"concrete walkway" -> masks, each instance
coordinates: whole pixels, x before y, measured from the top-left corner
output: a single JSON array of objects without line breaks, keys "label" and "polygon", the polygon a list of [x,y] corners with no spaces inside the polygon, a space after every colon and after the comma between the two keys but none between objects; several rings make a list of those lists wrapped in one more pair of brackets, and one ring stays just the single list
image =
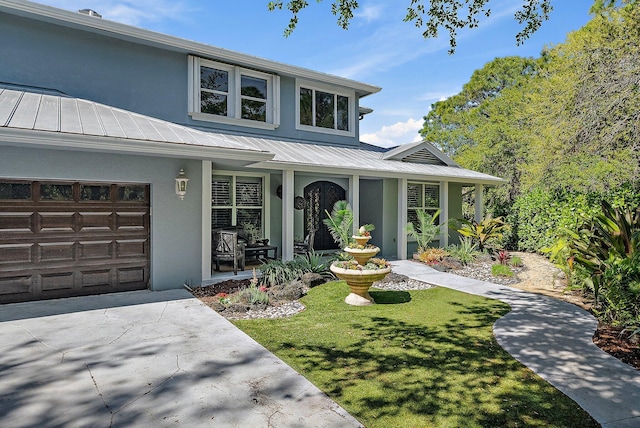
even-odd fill
[{"label": "concrete walkway", "polygon": [[422,281],[472,294],[499,300],[510,305],[513,310],[494,324],[494,332],[500,345],[518,360],[575,401],[605,428],[640,427],[640,372],[600,350],[591,340],[598,323],[593,316],[575,305],[542,295],[530,293],[514,288],[440,272],[419,263],[405,260],[392,262],[394,272]]},{"label": "concrete walkway", "polygon": [[222,317],[182,289],[163,292],[135,292],[5,305],[0,306],[0,427],[131,427],[135,426],[240,427],[360,427],[359,423],[308,381]]}]

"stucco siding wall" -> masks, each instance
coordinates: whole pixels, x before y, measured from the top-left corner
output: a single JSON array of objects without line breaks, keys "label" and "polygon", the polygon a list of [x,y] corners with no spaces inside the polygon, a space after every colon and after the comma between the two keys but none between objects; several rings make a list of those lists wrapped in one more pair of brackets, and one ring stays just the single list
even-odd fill
[{"label": "stucco siding wall", "polygon": [[281,77],[281,126],[273,131],[227,125],[193,120],[188,114],[188,53],[175,52],[115,39],[77,30],[0,13],[0,38],[2,45],[0,52],[0,82],[32,86],[58,90],[75,97],[83,98],[177,123],[207,129],[265,136],[269,138],[294,139],[300,141],[347,145],[358,145],[358,122],[356,118],[356,138],[295,130],[295,105],[296,101],[295,78],[286,76]]},{"label": "stucco siding wall", "polygon": [[[179,288],[187,281],[198,285],[201,280],[201,234],[202,163],[198,161],[139,156],[102,154],[0,146],[0,178],[43,179],[105,182],[146,183],[151,184],[151,290],[161,290]],[[175,177],[182,167],[189,178],[188,193],[183,201],[175,195]]]}]

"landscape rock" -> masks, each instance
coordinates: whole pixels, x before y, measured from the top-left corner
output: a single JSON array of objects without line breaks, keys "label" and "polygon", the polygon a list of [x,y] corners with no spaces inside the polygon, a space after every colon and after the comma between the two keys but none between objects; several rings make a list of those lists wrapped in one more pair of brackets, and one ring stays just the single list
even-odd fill
[{"label": "landscape rock", "polygon": [[306,287],[311,288],[315,287],[322,284],[326,282],[324,277],[321,275],[316,273],[310,272],[306,273],[302,276],[302,281]]}]

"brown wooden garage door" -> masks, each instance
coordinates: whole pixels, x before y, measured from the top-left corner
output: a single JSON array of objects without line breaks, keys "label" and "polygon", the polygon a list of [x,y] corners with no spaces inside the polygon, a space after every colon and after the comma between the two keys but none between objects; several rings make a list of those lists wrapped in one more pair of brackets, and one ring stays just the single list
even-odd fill
[{"label": "brown wooden garage door", "polygon": [[148,287],[149,278],[150,218],[149,185],[0,180],[0,303],[34,300],[144,289]]}]

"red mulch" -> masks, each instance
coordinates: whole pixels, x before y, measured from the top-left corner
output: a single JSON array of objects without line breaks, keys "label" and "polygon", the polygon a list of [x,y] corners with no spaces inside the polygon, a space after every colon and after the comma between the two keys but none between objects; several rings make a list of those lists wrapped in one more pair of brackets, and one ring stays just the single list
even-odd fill
[{"label": "red mulch", "polygon": [[638,342],[640,336],[630,337],[630,332],[622,332],[621,329],[604,325],[600,325],[593,338],[594,343],[606,352],[613,356],[637,369],[640,369],[640,345]]},{"label": "red mulch", "polygon": [[227,280],[219,283],[204,287],[195,287],[192,293],[198,298],[215,296],[219,293],[231,294],[236,292],[243,288],[249,287],[250,283],[250,279],[245,279],[243,280]]},{"label": "red mulch", "polygon": [[[622,333],[620,329],[604,325],[600,325],[593,338],[595,344],[609,354],[630,365],[637,369],[640,369],[640,345],[638,341],[640,337],[630,338],[630,333],[626,332]],[[215,296],[219,293],[224,293],[231,294],[250,285],[250,279],[243,280],[229,280],[205,287],[197,287],[193,289],[193,293],[196,297],[204,299]]]}]

